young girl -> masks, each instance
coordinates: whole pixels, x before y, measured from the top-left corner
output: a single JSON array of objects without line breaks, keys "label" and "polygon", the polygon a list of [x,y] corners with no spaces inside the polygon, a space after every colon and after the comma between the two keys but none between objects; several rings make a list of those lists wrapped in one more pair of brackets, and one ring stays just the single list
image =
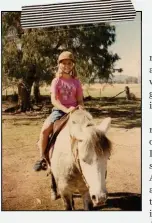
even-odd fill
[{"label": "young girl", "polygon": [[59,119],[67,113],[69,113],[75,110],[77,106],[83,106],[83,95],[82,88],[80,82],[76,77],[75,65],[75,61],[74,57],[72,53],[67,51],[63,51],[59,56],[58,61],[58,71],[55,78],[53,79],[50,92],[51,92],[51,101],[54,107],[51,114],[50,115],[45,121],[42,128],[40,135],[39,143],[40,153],[40,160],[37,161],[34,166],[34,170],[37,171],[44,169],[46,169],[46,165],[47,165],[44,153],[47,146],[49,135],[52,133],[53,129],[53,123],[57,120]]}]

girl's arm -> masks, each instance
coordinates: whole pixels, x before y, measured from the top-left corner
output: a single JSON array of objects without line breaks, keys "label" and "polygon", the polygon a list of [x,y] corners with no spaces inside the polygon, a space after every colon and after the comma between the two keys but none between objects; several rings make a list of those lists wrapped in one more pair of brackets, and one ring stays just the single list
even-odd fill
[{"label": "girl's arm", "polygon": [[83,95],[78,95],[77,98],[78,105],[82,106],[83,108],[84,104],[83,99]]},{"label": "girl's arm", "polygon": [[51,101],[53,105],[54,106],[60,110],[61,110],[66,113],[68,113],[68,109],[57,100],[56,101],[55,94],[53,93],[51,93]]},{"label": "girl's arm", "polygon": [[63,105],[59,102],[61,101],[56,100],[55,95],[56,94],[51,94],[51,101],[54,106],[60,110],[61,110],[66,113],[69,114],[67,113],[73,112],[76,108],[72,106],[68,108],[67,108]]},{"label": "girl's arm", "polygon": [[79,108],[83,108],[84,107],[83,96],[83,91],[82,86],[79,80],[78,81],[77,94],[76,98],[78,103]]}]

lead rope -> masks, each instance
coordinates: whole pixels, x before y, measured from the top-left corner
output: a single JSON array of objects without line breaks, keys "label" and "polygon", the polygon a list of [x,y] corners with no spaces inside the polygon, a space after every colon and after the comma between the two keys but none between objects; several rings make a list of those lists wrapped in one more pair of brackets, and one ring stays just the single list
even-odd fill
[{"label": "lead rope", "polygon": [[74,146],[77,140],[70,136],[71,140],[71,148],[75,161],[75,162],[78,167],[78,169],[86,186],[89,190],[89,186],[83,174],[82,169],[80,163],[79,154],[78,147],[76,147],[76,154],[75,156],[74,150]]}]

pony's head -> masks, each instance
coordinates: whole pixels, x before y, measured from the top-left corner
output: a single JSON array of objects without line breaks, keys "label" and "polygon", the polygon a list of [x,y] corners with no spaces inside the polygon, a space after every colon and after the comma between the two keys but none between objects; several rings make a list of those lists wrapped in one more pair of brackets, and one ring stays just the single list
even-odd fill
[{"label": "pony's head", "polygon": [[106,181],[107,161],[110,155],[111,149],[111,143],[109,139],[105,135],[109,128],[111,122],[111,118],[107,118],[103,120],[103,122],[98,126],[94,126],[92,116],[87,112],[83,110],[76,110],[70,117],[69,123],[70,129],[70,133],[71,137],[75,139],[76,142],[74,150],[77,149],[78,151],[81,169],[84,177],[89,187],[89,191],[92,202],[96,206],[103,204],[106,200],[107,196],[106,185]]}]

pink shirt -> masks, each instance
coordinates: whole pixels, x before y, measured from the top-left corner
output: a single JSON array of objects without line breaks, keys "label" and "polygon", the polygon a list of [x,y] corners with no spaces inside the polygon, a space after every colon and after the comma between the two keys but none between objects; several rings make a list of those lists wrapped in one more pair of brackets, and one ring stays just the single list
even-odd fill
[{"label": "pink shirt", "polygon": [[74,106],[74,107],[78,105],[77,98],[78,96],[82,96],[83,94],[83,93],[80,81],[77,79],[72,78],[68,79],[66,79],[62,77],[58,78],[55,78],[52,80],[50,92],[55,94],[56,99],[60,101],[61,104],[68,108],[72,106]]}]

